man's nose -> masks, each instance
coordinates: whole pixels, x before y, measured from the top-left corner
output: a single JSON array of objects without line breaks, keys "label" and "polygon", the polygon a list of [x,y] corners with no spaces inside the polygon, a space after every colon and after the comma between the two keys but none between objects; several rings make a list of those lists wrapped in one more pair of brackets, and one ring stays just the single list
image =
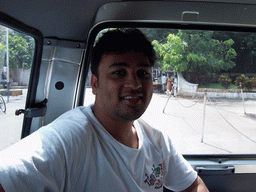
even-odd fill
[{"label": "man's nose", "polygon": [[128,87],[133,89],[137,89],[141,87],[142,87],[141,81],[139,77],[138,77],[136,73],[133,73],[128,75],[125,83],[125,87]]}]

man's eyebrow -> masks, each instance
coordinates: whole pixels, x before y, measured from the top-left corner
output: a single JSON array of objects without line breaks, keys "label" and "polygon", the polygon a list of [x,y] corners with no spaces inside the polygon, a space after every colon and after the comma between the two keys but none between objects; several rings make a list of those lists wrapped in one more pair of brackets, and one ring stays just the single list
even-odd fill
[{"label": "man's eyebrow", "polygon": [[130,66],[126,63],[114,63],[110,65],[110,68],[115,67],[126,67]]},{"label": "man's eyebrow", "polygon": [[[122,63],[124,62],[120,63],[112,63],[114,64],[110,65],[110,68],[117,67],[127,67],[131,66],[127,63]],[[142,63],[137,66],[139,67],[145,67],[146,68],[151,67],[151,65],[147,63]]]},{"label": "man's eyebrow", "polygon": [[142,63],[138,66],[141,67],[147,67],[145,68],[151,67],[151,65],[147,63]]}]

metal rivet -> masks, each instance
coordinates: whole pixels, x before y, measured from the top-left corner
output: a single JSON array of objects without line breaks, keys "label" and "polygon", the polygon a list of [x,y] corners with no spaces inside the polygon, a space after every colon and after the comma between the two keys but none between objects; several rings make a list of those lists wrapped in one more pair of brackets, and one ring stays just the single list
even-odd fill
[{"label": "metal rivet", "polygon": [[51,45],[52,43],[49,39],[47,42],[47,45]]},{"label": "metal rivet", "polygon": [[81,47],[80,43],[75,46],[78,48],[80,48]]}]

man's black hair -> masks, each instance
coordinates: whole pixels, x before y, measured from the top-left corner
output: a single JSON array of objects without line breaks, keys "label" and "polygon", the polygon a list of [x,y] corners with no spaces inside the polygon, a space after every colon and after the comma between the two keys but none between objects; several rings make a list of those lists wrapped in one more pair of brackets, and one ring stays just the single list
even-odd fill
[{"label": "man's black hair", "polygon": [[98,77],[98,69],[100,61],[103,55],[114,54],[122,54],[127,53],[131,51],[133,51],[137,53],[142,53],[147,57],[149,61],[151,66],[153,67],[156,59],[155,56],[155,52],[151,43],[141,31],[137,29],[135,29],[123,31],[116,29],[118,30],[111,30],[107,32],[105,32],[101,38],[98,41],[93,48],[92,54],[91,67],[91,72]]}]

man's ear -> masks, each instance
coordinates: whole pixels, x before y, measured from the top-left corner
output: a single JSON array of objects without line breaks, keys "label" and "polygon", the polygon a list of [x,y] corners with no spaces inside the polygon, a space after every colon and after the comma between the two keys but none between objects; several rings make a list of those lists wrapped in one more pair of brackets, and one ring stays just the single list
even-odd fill
[{"label": "man's ear", "polygon": [[91,76],[91,80],[92,92],[95,96],[97,91],[98,85],[98,77],[97,79],[96,75],[92,74]]}]

